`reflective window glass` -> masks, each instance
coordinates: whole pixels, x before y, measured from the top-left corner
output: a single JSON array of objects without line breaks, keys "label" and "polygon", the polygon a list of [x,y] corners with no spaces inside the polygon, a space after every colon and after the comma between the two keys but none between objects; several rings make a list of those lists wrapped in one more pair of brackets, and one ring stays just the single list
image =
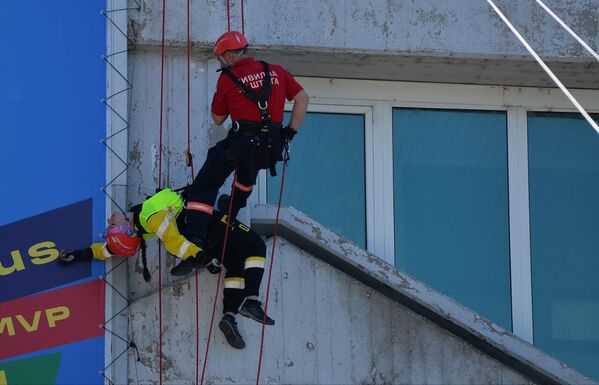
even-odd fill
[{"label": "reflective window glass", "polygon": [[398,268],[437,289],[506,329],[511,330],[510,266],[507,155],[507,120],[505,112],[395,108],[393,112],[393,140],[395,248],[395,261]]},{"label": "reflective window glass", "polygon": [[[366,207],[365,184],[365,128],[364,115],[339,113],[323,113],[309,112],[298,133],[292,141],[290,153],[291,158],[286,171],[283,198],[283,205],[295,207],[317,221],[366,249]],[[274,178],[267,177],[267,203],[277,204],[278,200],[282,165],[277,164],[278,176]],[[287,121],[290,114],[286,114]]]},{"label": "reflective window glass", "polygon": [[534,343],[538,347],[585,374],[599,381],[599,136],[579,114],[541,113],[531,113],[528,118],[529,172],[530,216]]}]

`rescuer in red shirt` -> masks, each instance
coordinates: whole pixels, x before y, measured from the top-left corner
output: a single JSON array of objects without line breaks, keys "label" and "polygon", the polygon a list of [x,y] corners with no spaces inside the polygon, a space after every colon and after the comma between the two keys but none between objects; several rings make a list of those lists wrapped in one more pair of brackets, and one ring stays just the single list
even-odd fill
[{"label": "rescuer in red shirt", "polygon": [[[230,114],[232,122],[227,138],[209,149],[206,160],[189,189],[186,211],[190,240],[200,246],[205,238],[218,191],[230,174],[237,169],[231,217],[235,218],[239,210],[245,206],[254,186],[259,170],[270,169],[272,175],[276,175],[275,166],[276,162],[282,160],[282,154],[285,143],[292,140],[304,118],[308,104],[308,95],[290,73],[281,66],[258,61],[247,53],[248,42],[242,34],[232,30],[221,35],[214,45],[214,53],[221,65],[221,72],[211,106],[212,118],[217,125],[221,125]],[[285,99],[294,102],[289,125],[282,127]]]}]

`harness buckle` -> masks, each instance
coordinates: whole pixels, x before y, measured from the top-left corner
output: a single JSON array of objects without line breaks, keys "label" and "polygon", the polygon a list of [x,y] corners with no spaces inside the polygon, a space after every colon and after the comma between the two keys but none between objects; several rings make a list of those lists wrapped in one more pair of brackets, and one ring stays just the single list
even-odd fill
[{"label": "harness buckle", "polygon": [[[263,102],[262,101],[258,101],[257,104],[259,108],[259,109],[263,110],[261,111],[267,110],[268,106],[268,102],[267,100]],[[265,105],[263,106],[262,107],[262,102]]]}]

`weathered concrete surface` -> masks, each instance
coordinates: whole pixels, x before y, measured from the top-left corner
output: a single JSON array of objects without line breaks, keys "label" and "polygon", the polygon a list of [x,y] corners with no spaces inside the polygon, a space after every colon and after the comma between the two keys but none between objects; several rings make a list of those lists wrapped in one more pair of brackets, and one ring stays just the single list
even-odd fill
[{"label": "weathered concrete surface", "polygon": [[[293,208],[286,208],[281,210],[279,221],[279,234],[308,252],[334,266],[360,281],[374,288],[379,292],[400,303],[475,346],[484,352],[542,383],[569,383],[573,384],[594,382],[524,341],[437,291],[401,272],[379,258],[356,246]],[[252,210],[252,227],[261,234],[268,235],[273,234],[276,208],[260,204]]]},{"label": "weathered concrete surface", "polygon": [[[497,55],[516,56],[525,55],[526,51],[513,36],[486,2],[482,0],[436,0],[322,1],[316,0],[286,1],[253,0],[245,2],[245,29],[247,37],[257,46],[293,46],[353,49],[374,49],[384,51],[426,52],[451,54]],[[551,57],[586,56],[582,48],[541,8],[534,1],[496,0],[496,4],[521,32],[537,46],[540,54]],[[599,46],[599,7],[595,0],[546,0],[547,5],[551,8],[586,41],[593,46]],[[191,40],[196,44],[210,46],[227,27],[226,1],[205,0],[192,2],[192,17]],[[161,41],[162,13],[162,0],[143,0],[141,20],[136,27],[137,42],[143,44]],[[167,2],[165,39],[171,42],[185,42],[187,38],[185,4],[178,2]],[[232,29],[241,30],[240,1],[231,0]]]},{"label": "weathered concrete surface", "polygon": [[[533,365],[532,375],[557,382],[582,383],[590,381],[536,350],[530,360],[525,354],[533,348],[435,292],[380,264],[379,260],[347,243],[337,244],[346,254],[345,272],[361,271],[367,286],[319,259],[330,255],[316,250],[305,252],[282,239],[274,272],[271,312],[279,324],[269,330],[262,382],[277,383],[524,383],[535,379],[518,371]],[[483,1],[399,1],[275,2],[246,0],[246,32],[263,58],[284,64],[296,75],[510,85],[552,86]],[[144,0],[142,12],[130,26],[137,49],[129,54],[129,78],[132,82],[129,141],[128,202],[133,205],[154,192],[158,184],[160,73],[160,0]],[[191,175],[184,165],[183,151],[186,147],[187,109],[185,3],[168,1],[164,99],[162,186],[181,187]],[[217,62],[209,56],[212,42],[226,27],[226,0],[192,1],[191,138],[197,173],[209,147],[225,135],[225,130],[212,124],[208,108],[216,80]],[[191,384],[195,376],[195,279],[174,282],[167,273],[176,260],[161,253],[164,294],[164,343],[165,383]],[[599,67],[580,54],[573,41],[528,2],[504,1],[499,4],[533,39],[567,85],[582,88],[599,88]],[[129,259],[129,297],[134,301],[131,320],[132,333],[140,349],[139,383],[158,383],[157,316],[158,254],[156,242],[149,242],[148,258],[154,278],[150,284],[142,282],[139,259]],[[239,353],[227,346],[219,331],[215,330],[207,383],[253,383],[260,325],[244,319],[239,322],[249,348]],[[547,1],[572,25],[585,25],[578,31],[593,47],[598,45],[596,1]],[[209,308],[213,302],[215,276],[202,275],[200,280],[201,334],[200,352],[205,346]],[[233,0],[233,28],[240,26],[238,1]],[[516,371],[499,361],[516,355]],[[135,361],[129,360],[129,379],[137,380]],[[307,233],[306,237],[323,240],[322,234]],[[397,280],[409,282],[409,287],[396,286]],[[273,23],[264,23],[263,14],[269,15]]]},{"label": "weathered concrete surface", "polygon": [[[486,355],[452,334],[284,240],[279,238],[273,271],[269,313],[277,322],[275,326],[266,328],[265,347],[261,383],[278,384],[516,384],[533,383],[530,379]],[[195,379],[195,278],[191,277],[163,291],[164,343],[163,350],[164,384],[193,384]],[[247,348],[241,351],[230,348],[215,324],[212,338],[205,380],[205,384],[255,384],[261,326],[252,320],[237,316],[240,331],[246,340]],[[157,293],[134,302],[131,317],[132,335],[140,350],[141,362],[130,360],[129,379],[136,384],[136,368],[141,384],[158,384],[158,340]],[[200,276],[200,374],[205,350],[216,281],[216,277],[202,272]],[[216,322],[220,319],[222,294],[220,292]],[[264,296],[266,283],[261,290]]]},{"label": "weathered concrete surface", "polygon": [[[262,0],[246,2],[245,9],[246,35],[261,58],[286,65],[294,74],[306,76],[509,85],[554,87],[550,80],[484,0],[410,0],[321,2],[317,0],[275,2]],[[533,1],[499,0],[495,2],[568,87],[599,88],[599,64],[567,32]],[[193,47],[198,53],[209,57],[212,43],[227,26],[226,2],[206,0],[192,4],[191,38]],[[547,4],[592,47],[599,47],[599,6],[595,0],[548,0]],[[139,22],[133,23],[131,30],[138,46],[159,46],[161,40],[162,2],[158,0],[146,0],[143,4]],[[186,7],[167,2],[166,38],[168,46],[186,47]],[[240,1],[231,1],[232,29],[241,29]]]},{"label": "weathered concrete surface", "polygon": [[[590,384],[594,382],[434,290],[404,274],[293,209],[282,209],[280,235],[286,238],[278,238],[272,277],[269,313],[277,322],[276,326],[267,328],[261,383],[346,384],[385,384],[408,383],[447,384],[514,384],[535,383]],[[163,288],[164,343],[163,348],[164,383],[172,384],[192,384],[195,377],[195,276]],[[237,316],[240,329],[248,347],[242,351],[231,348],[215,325],[212,338],[205,383],[254,383],[261,328],[257,322]],[[140,350],[141,362],[130,360],[129,377],[131,382],[139,377],[140,383],[157,383],[158,364],[158,296],[155,292],[134,301],[130,319],[133,338]],[[199,276],[200,330],[200,367],[206,343],[217,277],[204,272]],[[253,226],[259,231],[271,234],[275,211],[273,207],[261,206],[253,209]],[[220,319],[222,294],[219,293],[216,322]],[[268,249],[272,248],[272,239],[268,239]],[[261,289],[264,298],[266,280]]]},{"label": "weathered concrete surface", "polygon": [[[304,49],[292,48],[283,50],[279,49],[275,50],[260,49],[255,51],[255,55],[266,61],[283,64],[293,73],[299,76],[357,79],[471,84],[536,87],[557,87],[531,56],[517,57],[490,56],[483,58],[464,55],[400,55],[368,51],[345,54],[334,50],[315,52],[311,52]],[[547,63],[555,74],[568,88],[595,89],[599,88],[599,63],[583,61],[575,58],[549,60]]]},{"label": "weathered concrete surface", "polygon": [[[147,196],[154,194],[159,185],[160,111],[160,77],[161,59],[159,51],[138,49],[129,53],[129,78],[133,85],[131,92],[129,143],[129,160],[127,201],[129,206],[145,201]],[[163,113],[162,170],[161,187],[180,188],[193,180],[191,169],[186,167],[184,152],[187,148],[187,61],[186,52],[182,50],[169,50],[165,60],[163,103]],[[190,120],[191,124],[190,135],[191,151],[194,155],[194,172],[198,172],[204,161],[208,148],[226,135],[226,129],[214,125],[208,113],[210,103],[217,77],[215,61],[201,60],[195,55],[191,61],[190,74],[191,89]],[[135,299],[157,290],[158,280],[158,255],[157,242],[152,240],[147,242],[149,267],[154,278],[149,284],[144,281],[141,274],[142,266],[140,256],[128,259],[128,267],[130,272],[129,297]],[[174,265],[176,260],[162,252],[161,257],[164,284],[169,284],[171,280],[167,273]],[[230,181],[223,186],[223,191],[228,190]]]}]

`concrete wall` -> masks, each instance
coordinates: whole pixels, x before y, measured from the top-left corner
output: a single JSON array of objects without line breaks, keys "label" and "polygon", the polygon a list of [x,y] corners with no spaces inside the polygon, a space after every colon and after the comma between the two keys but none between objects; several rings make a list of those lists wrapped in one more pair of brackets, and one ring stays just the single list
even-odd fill
[{"label": "concrete wall", "polygon": [[[372,50],[484,56],[524,56],[527,52],[511,34],[484,0],[380,0],[324,1],[314,0],[292,1],[247,0],[244,7],[246,36],[256,46],[302,46],[317,49]],[[583,51],[563,29],[533,1],[496,0],[496,4],[517,27],[539,47],[539,54],[550,57],[582,56]],[[595,0],[546,0],[547,5],[557,13],[591,45],[599,46],[599,9]],[[192,1],[192,41],[198,45],[209,46],[227,28],[226,1]],[[157,44],[161,41],[162,0],[144,0],[142,9],[143,15],[137,31],[137,41],[143,44]],[[186,8],[184,2],[167,2],[166,39],[170,43],[186,41]],[[241,30],[240,1],[232,0],[232,29]]]},{"label": "concrete wall", "polygon": [[[314,384],[395,384],[400,383],[525,384],[531,381],[438,326],[280,238],[273,270],[269,313],[276,321],[276,326],[267,328],[261,383]],[[163,292],[164,339],[164,384],[192,384],[195,377],[195,277],[174,284]],[[237,315],[240,331],[246,340],[247,348],[241,351],[231,348],[215,325],[205,379],[206,384],[228,383],[254,383],[260,342],[261,324]],[[141,362],[130,360],[129,379],[143,384],[158,383],[158,298],[155,294],[134,301],[131,318],[132,336],[140,350]],[[200,374],[217,278],[204,272],[200,276]],[[222,308],[222,293],[219,293],[216,323],[220,319]],[[263,297],[266,285],[264,281],[262,289]]]},{"label": "concrete wall", "polygon": [[[280,215],[279,235],[273,268],[269,314],[278,321],[274,327],[268,327],[261,383],[296,383],[315,384],[468,383],[485,384],[508,383],[590,384],[594,382],[477,314],[353,244],[292,208],[283,208]],[[196,374],[196,356],[202,368],[218,277],[202,272],[198,281],[199,319],[196,323],[196,277],[178,279],[162,287],[163,338],[162,351],[163,382],[174,384],[192,384]],[[130,337],[140,350],[139,361],[129,360],[129,382],[157,383],[160,370],[159,339],[158,292],[150,291],[147,295],[135,298],[129,311]],[[205,383],[254,383],[261,326],[257,323],[238,316],[241,333],[245,336],[247,348],[241,351],[231,348],[216,328],[212,336]],[[258,204],[253,209],[252,227],[261,234],[273,235],[276,208]],[[219,290],[216,311],[216,322],[220,319],[222,295]],[[261,287],[263,299],[267,283],[266,279]],[[199,330],[199,344],[196,345],[196,326]],[[269,250],[274,242],[269,239],[267,245]]]},{"label": "concrete wall", "polygon": [[[129,78],[133,85],[131,96],[129,143],[128,204],[132,205],[141,202],[154,193],[158,186],[160,133],[160,75],[161,59],[159,51],[138,49],[130,53]],[[184,50],[169,50],[165,63],[163,103],[163,126],[162,187],[179,188],[192,181],[191,169],[186,167],[184,152],[187,148],[187,59]],[[193,170],[197,173],[202,165],[209,147],[226,135],[225,128],[214,126],[209,115],[209,101],[212,96],[216,81],[216,61],[194,60],[191,69],[191,150],[195,157]],[[158,275],[157,257],[158,253],[155,242],[148,242],[149,267],[155,278],[149,284],[144,281],[142,276],[133,272],[142,272],[140,258],[128,261],[130,274],[130,296],[134,299],[157,289]],[[174,266],[174,258],[167,256],[162,252],[163,269],[167,271]],[[169,277],[164,276],[163,281],[169,283]],[[226,189],[231,183],[225,183]]]},{"label": "concrete wall", "polygon": [[[540,86],[552,85],[482,0],[428,1],[250,1],[245,1],[246,34],[256,48],[257,56],[283,64],[297,75],[415,81]],[[276,383],[526,383],[530,380],[480,351],[467,342],[288,243],[282,241],[274,271],[272,313],[278,324],[268,330],[262,382]],[[129,328],[142,354],[139,364],[129,357],[129,380],[158,384],[158,340],[157,289],[159,279],[166,288],[163,294],[165,383],[190,384],[195,376],[195,283],[193,279],[173,282],[167,273],[176,261],[162,252],[162,277],[158,276],[158,254],[156,242],[149,242],[148,259],[154,277],[149,285],[142,280],[140,259],[129,259],[129,297],[133,302]],[[131,11],[130,35],[134,43],[129,58],[129,80],[133,83],[130,105],[128,204],[138,203],[154,192],[158,182],[161,51],[160,53],[161,0],[143,0],[141,12]],[[166,53],[164,82],[162,186],[180,187],[191,179],[190,170],[185,167],[183,152],[187,146],[187,82],[185,1],[167,1]],[[225,136],[225,129],[213,125],[209,115],[209,106],[216,82],[218,65],[210,55],[212,43],[226,28],[226,0],[192,1],[191,138],[197,173],[210,146]],[[531,2],[505,1],[497,2],[549,60],[567,84],[582,88],[599,88],[599,65],[592,63],[566,34]],[[208,372],[209,383],[253,383],[260,325],[244,318],[239,324],[248,346],[244,352],[231,349],[215,329]],[[599,45],[598,10],[595,0],[566,1],[560,0],[547,2],[593,46]],[[203,273],[200,286],[201,312],[201,351],[205,347],[209,306],[213,303],[215,277]],[[232,0],[232,28],[241,29],[239,1]]]},{"label": "concrete wall", "polygon": [[[541,86],[553,86],[537,64],[524,54],[524,50],[483,0],[371,1],[283,1],[245,0],[246,33],[259,57],[284,64],[297,75],[415,81]],[[128,76],[132,84],[130,110],[128,190],[127,199],[129,204],[139,203],[158,188],[158,171],[160,99],[162,2],[158,0],[142,0],[141,11],[131,10],[129,31],[134,49],[129,53]],[[183,1],[167,1],[166,20],[166,42],[163,103],[163,145],[162,186],[179,187],[192,180],[191,170],[185,166],[183,153],[187,146],[187,106],[186,7]],[[195,172],[202,164],[208,148],[226,135],[226,129],[213,125],[209,112],[217,77],[218,62],[210,54],[213,42],[226,28],[226,0],[191,1],[191,21],[192,51],[190,75],[191,85],[191,148],[195,158]],[[500,0],[496,2],[532,40],[566,83],[581,88],[599,88],[599,64],[586,57],[572,39],[533,2]],[[599,8],[595,0],[555,0],[546,2],[569,23],[593,46],[599,46]],[[132,277],[131,292],[134,298],[153,288],[137,276]],[[232,28],[240,28],[240,1],[231,0]],[[141,269],[138,261],[130,263],[132,269]],[[242,218],[248,220],[248,212],[242,212]]]},{"label": "concrete wall", "polygon": [[[266,60],[284,64],[296,75],[329,77],[533,86],[554,86],[485,0],[428,0],[280,1],[255,0],[245,2],[244,13],[246,35],[259,56]],[[496,0],[500,8],[563,81],[571,88],[599,88],[599,64],[555,21],[533,1]],[[227,27],[226,1],[205,1],[192,2],[191,17],[191,38],[194,49],[208,56],[213,42]],[[599,8],[595,0],[547,0],[547,4],[592,47],[599,47]],[[155,47],[161,44],[162,2],[158,0],[145,0],[143,4],[141,16],[131,29],[137,45]],[[186,7],[182,2],[167,2],[165,38],[169,46],[186,46]],[[231,28],[241,30],[241,1],[232,0],[231,5]]]}]

